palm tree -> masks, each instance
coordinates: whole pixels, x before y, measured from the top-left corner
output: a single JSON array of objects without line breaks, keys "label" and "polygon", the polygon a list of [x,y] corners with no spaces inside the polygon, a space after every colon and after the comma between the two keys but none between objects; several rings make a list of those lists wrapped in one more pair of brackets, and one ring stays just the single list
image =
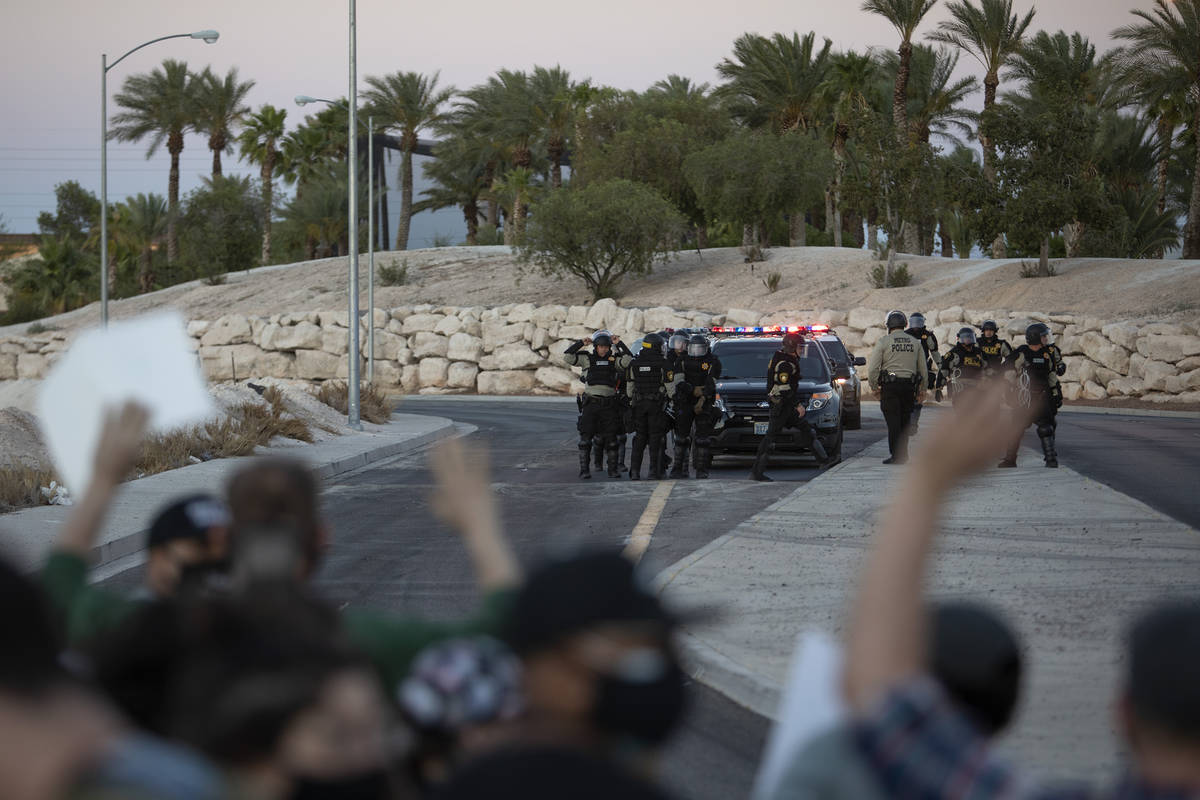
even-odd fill
[{"label": "palm tree", "polygon": [[476,246],[480,212],[479,198],[491,182],[487,179],[487,164],[480,160],[480,152],[463,139],[448,139],[439,144],[435,158],[424,165],[424,174],[436,184],[423,192],[424,199],[414,205],[414,213],[452,207],[461,207],[467,228],[466,244]]},{"label": "palm tree", "polygon": [[250,110],[244,103],[246,97],[255,84],[253,80],[238,82],[238,68],[232,67],[223,78],[218,76],[208,66],[197,78],[197,89],[196,94],[197,114],[196,131],[208,135],[208,146],[212,154],[212,177],[222,176],[221,154],[232,150],[232,130]]},{"label": "palm tree", "polygon": [[1186,75],[1191,79],[1185,94],[1192,113],[1191,132],[1195,142],[1195,162],[1192,172],[1192,184],[1183,244],[1183,258],[1200,258],[1200,0],[1155,0],[1153,11],[1133,10],[1140,22],[1120,28],[1113,33],[1114,38],[1129,42],[1123,53],[1122,61],[1127,72]]},{"label": "palm tree", "polygon": [[827,38],[819,51],[815,46],[815,33],[810,32],[804,36],[776,34],[769,39],[758,34],[745,34],[736,40],[733,47],[733,57],[724,59],[715,69],[727,82],[717,89],[718,95],[728,100],[731,115],[751,128],[769,126],[774,133],[808,130],[819,123],[819,93],[831,66],[831,41]]},{"label": "palm tree", "polygon": [[[1019,49],[1035,14],[1033,8],[1022,18],[1012,11],[1012,0],[981,0],[978,7],[970,0],[960,0],[948,3],[947,8],[951,18],[940,23],[938,29],[926,37],[932,41],[956,47],[973,55],[984,67],[984,113],[995,105],[1000,79],[1000,71],[1006,68]],[[995,148],[990,139],[981,130],[980,139],[984,156],[984,175],[989,184],[995,184]],[[1003,236],[998,236],[992,246],[994,259],[1006,256]]]},{"label": "palm tree", "polygon": [[286,111],[265,104],[247,120],[238,138],[241,154],[250,164],[259,164],[262,183],[263,215],[263,236],[261,262],[264,266],[271,262],[273,199],[273,179],[285,133]]},{"label": "palm tree", "polygon": [[310,259],[332,256],[336,245],[339,253],[344,253],[348,247],[348,206],[347,197],[348,177],[342,169],[311,175],[303,193],[298,195],[284,207],[283,214],[285,219],[300,226],[306,236],[306,257]]},{"label": "palm tree", "polygon": [[132,251],[137,253],[139,286],[142,294],[153,290],[156,277],[152,268],[153,248],[159,243],[166,230],[168,217],[167,203],[161,195],[140,193],[126,199],[119,212],[120,221],[116,227],[118,240]]},{"label": "palm tree", "polygon": [[453,88],[437,89],[438,73],[428,76],[409,71],[378,77],[369,77],[365,80],[369,88],[362,94],[370,112],[380,120],[383,128],[395,127],[399,130],[402,155],[399,179],[402,194],[400,215],[395,242],[396,249],[403,250],[407,249],[413,204],[413,153],[417,147],[419,133],[422,129],[434,127],[445,118],[442,108],[454,94]]},{"label": "palm tree", "polygon": [[686,77],[671,73],[667,78],[657,81],[644,93],[647,96],[672,102],[697,103],[704,103],[710,96],[711,86],[707,83],[696,84]]},{"label": "palm tree", "polygon": [[174,264],[178,255],[178,239],[176,225],[179,207],[179,159],[184,146],[184,133],[195,129],[197,121],[196,80],[189,72],[185,62],[168,59],[161,66],[148,73],[131,75],[125,81],[121,92],[116,95],[115,102],[126,111],[114,115],[110,136],[120,141],[137,141],[150,137],[147,159],[151,157],[165,141],[170,157],[170,167],[168,187],[168,209],[167,256],[169,264]]},{"label": "palm tree", "polygon": [[832,144],[835,163],[835,173],[833,191],[833,218],[832,223],[835,247],[842,247],[842,221],[841,188],[844,182],[848,158],[847,145],[852,133],[855,120],[870,108],[870,93],[876,78],[877,65],[870,55],[849,51],[833,57],[828,77],[819,88],[819,97],[823,105],[828,108],[832,119]]},{"label": "palm tree", "polygon": [[[908,147],[911,139],[907,115],[908,86],[910,78],[913,45],[912,40],[917,28],[927,13],[936,4],[936,0],[864,0],[861,10],[884,17],[900,33],[901,41],[898,50],[898,63],[893,92],[893,121],[898,145],[903,148]],[[909,220],[901,225],[904,250],[915,253],[919,248],[919,236],[915,225]],[[918,191],[914,185],[911,191]]]},{"label": "palm tree", "polygon": [[577,92],[568,72],[560,67],[548,68],[535,66],[530,81],[534,113],[544,132],[547,151],[551,167],[551,186],[556,189],[562,186],[561,168],[563,159],[567,152],[567,138],[573,129],[576,107],[574,100]]},{"label": "palm tree", "polygon": [[67,235],[60,238],[44,236],[39,247],[39,257],[11,276],[13,291],[32,296],[43,310],[50,314],[58,314],[81,306],[89,302],[90,292],[95,280],[95,266],[73,236]]},{"label": "palm tree", "polygon": [[504,243],[509,246],[519,245],[522,241],[524,229],[524,218],[536,187],[533,170],[523,167],[516,167],[494,183],[491,190],[505,208],[507,215],[504,227]]},{"label": "palm tree", "polygon": [[1011,102],[1041,104],[1061,102],[1062,95],[1069,95],[1092,107],[1102,105],[1107,87],[1101,81],[1095,46],[1078,32],[1068,35],[1062,31],[1052,34],[1040,30],[1034,37],[1028,40],[1014,57],[1005,77],[1021,81],[1026,94],[1024,98],[1012,95],[1005,97]]},{"label": "palm tree", "polygon": [[[974,133],[973,123],[978,115],[963,105],[978,88],[978,82],[974,75],[952,80],[959,60],[958,52],[947,49],[916,45],[913,50],[908,96],[907,115],[912,141],[924,144],[930,143],[933,133],[960,145],[957,133],[970,138]],[[896,67],[896,54],[888,53],[884,59],[889,70]]]}]

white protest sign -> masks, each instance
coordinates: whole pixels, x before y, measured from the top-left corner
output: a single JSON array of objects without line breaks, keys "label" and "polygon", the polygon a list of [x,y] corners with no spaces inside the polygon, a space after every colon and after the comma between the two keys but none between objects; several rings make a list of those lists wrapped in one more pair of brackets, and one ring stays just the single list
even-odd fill
[{"label": "white protest sign", "polygon": [[841,678],[843,655],[839,643],[826,633],[811,631],[800,634],[793,656],[788,681],[782,697],[776,723],[769,735],[765,754],[751,796],[755,800],[771,796],[790,763],[816,738],[846,720],[848,712],[841,691]]},{"label": "white protest sign", "polygon": [[150,413],[150,429],[158,432],[202,421],[213,413],[213,404],[186,333],[183,318],[176,312],[164,312],[110,324],[107,329],[92,329],[78,336],[64,356],[52,368],[40,388],[36,410],[47,447],[63,482],[75,497],[82,496],[90,483],[95,451],[106,411],[132,400],[144,405]]}]

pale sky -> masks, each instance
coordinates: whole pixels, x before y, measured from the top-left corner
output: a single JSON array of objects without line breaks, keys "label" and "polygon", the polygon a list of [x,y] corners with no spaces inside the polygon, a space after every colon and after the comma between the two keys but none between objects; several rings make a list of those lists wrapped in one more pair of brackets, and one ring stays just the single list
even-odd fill
[{"label": "pale sky", "polygon": [[[101,52],[114,59],[131,47],[164,34],[215,27],[222,36],[215,45],[183,38],[156,44],[136,53],[109,73],[109,118],[116,112],[112,99],[127,74],[149,70],[168,57],[182,59],[198,70],[209,64],[221,74],[232,65],[257,82],[248,100],[254,108],[265,102],[288,109],[290,129],[304,114],[291,100],[297,93],[335,98],[348,93],[347,38],[348,2],[336,0],[170,0],[2,0],[0,27],[7,33],[0,55],[4,117],[0,119],[0,214],[12,232],[34,232],[38,210],[53,210],[53,185],[73,177],[92,190],[99,190],[99,77]],[[592,78],[595,83],[640,90],[672,72],[715,84],[714,65],[729,54],[733,40],[747,30],[764,34],[814,31],[833,40],[835,49],[897,46],[895,34],[884,20],[859,11],[859,0],[605,0],[594,2],[535,0],[448,0],[417,3],[357,0],[359,91],[364,77],[402,70],[440,71],[442,83],[466,89],[498,69],[560,64],[577,79]],[[1131,8],[1150,9],[1152,0],[1016,0],[1019,10],[1037,6],[1033,29],[1080,31],[1102,50],[1111,46],[1110,31],[1132,20]],[[166,193],[167,161],[164,153],[147,162],[140,145],[109,143],[109,201],[139,192]],[[461,216],[451,211],[415,217],[412,246],[423,246],[437,232],[463,237]],[[195,187],[210,168],[210,157],[200,137],[191,136],[183,153],[182,192]],[[933,30],[945,14],[943,0],[926,19],[918,34]],[[978,73],[977,63],[965,56],[959,70]],[[229,155],[226,172],[240,171]]]}]

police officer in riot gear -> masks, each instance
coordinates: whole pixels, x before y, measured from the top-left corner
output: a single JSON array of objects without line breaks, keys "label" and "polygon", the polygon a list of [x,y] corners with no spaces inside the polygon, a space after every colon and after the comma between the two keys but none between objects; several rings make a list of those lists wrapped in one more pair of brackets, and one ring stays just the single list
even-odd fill
[{"label": "police officer in riot gear", "polygon": [[998,327],[996,322],[992,320],[985,320],[980,327],[981,335],[978,345],[984,356],[987,363],[987,368],[992,375],[998,373],[1011,356],[1012,348],[1008,342],[998,336]]},{"label": "police officer in riot gear", "polygon": [[[585,387],[579,402],[580,413],[577,426],[580,436],[578,445],[580,453],[580,479],[591,478],[590,463],[594,437],[599,437],[602,448],[608,455],[608,476],[619,478],[617,434],[620,408],[617,393],[621,373],[630,363],[632,355],[620,339],[601,330],[596,336],[574,342],[565,352],[564,361],[569,365],[583,367],[582,379]],[[592,353],[582,349],[589,344],[593,345]]]},{"label": "police officer in riot gear", "polygon": [[[1063,401],[1059,377],[1066,370],[1060,356],[1054,357],[1051,330],[1043,323],[1033,323],[1026,329],[1026,342],[1013,352],[1013,371],[1009,377],[1013,380],[1018,415],[1029,409],[1034,413],[1034,421],[1043,450],[1045,467],[1058,468],[1055,437],[1056,429],[1056,414]],[[1020,435],[1011,444],[1005,457],[998,466],[1004,468],[1015,467],[1020,441]]]},{"label": "police officer in riot gear", "polygon": [[688,336],[678,332],[673,332],[668,339],[668,347],[665,355],[669,365],[676,374],[682,373],[682,363],[687,354],[689,340]]},{"label": "police officer in riot gear", "polygon": [[953,402],[956,406],[966,390],[978,384],[985,376],[987,369],[986,359],[977,344],[974,330],[969,327],[964,327],[959,330],[956,343],[942,359],[935,384],[937,391],[936,399],[940,400],[943,388],[948,386]]},{"label": "police officer in riot gear", "polygon": [[800,378],[800,368],[798,352],[803,342],[801,335],[793,332],[784,335],[779,349],[773,356],[767,370],[767,386],[770,411],[767,433],[760,442],[750,476],[752,480],[769,482],[773,480],[764,474],[770,452],[775,440],[785,427],[794,427],[801,436],[803,445],[811,449],[818,461],[823,465],[828,462],[828,455],[812,427],[804,417],[806,412],[805,404],[799,399],[797,386]]},{"label": "police officer in riot gear", "polygon": [[676,422],[674,432],[674,465],[670,474],[671,478],[686,478],[688,471],[688,455],[689,445],[695,446],[695,478],[708,478],[711,461],[711,440],[715,421],[713,404],[716,394],[716,383],[721,373],[721,362],[711,351],[708,340],[704,335],[695,334],[690,337],[685,357],[680,360],[676,375],[675,406]]},{"label": "police officer in riot gear", "polygon": [[[908,319],[908,329],[904,332],[921,342],[926,364],[926,390],[933,390],[935,380],[934,367],[939,361],[939,344],[935,335],[926,328],[926,322],[924,316],[919,312],[914,312]],[[910,436],[916,434],[919,428],[919,422],[923,406],[923,398],[917,400],[913,409]]]},{"label": "police officer in riot gear", "polygon": [[872,350],[867,367],[869,385],[879,395],[881,410],[887,424],[890,456],[883,464],[905,464],[908,458],[909,426],[917,400],[926,392],[929,377],[926,356],[920,342],[904,330],[908,320],[901,311],[891,311],[886,318],[887,335],[880,338]]},{"label": "police officer in riot gear", "polygon": [[649,447],[650,468],[649,477],[655,479],[663,479],[663,445],[667,423],[664,406],[668,397],[668,387],[674,382],[674,374],[662,350],[663,338],[656,334],[649,334],[643,339],[640,351],[628,366],[627,374],[630,386],[632,404],[631,415],[635,433],[630,460],[630,479],[641,480],[641,467],[645,450]]}]

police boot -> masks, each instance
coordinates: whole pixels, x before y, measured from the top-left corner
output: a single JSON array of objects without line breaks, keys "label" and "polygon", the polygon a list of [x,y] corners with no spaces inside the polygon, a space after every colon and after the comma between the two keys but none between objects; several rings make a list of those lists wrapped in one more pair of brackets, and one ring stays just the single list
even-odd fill
[{"label": "police boot", "polygon": [[633,447],[630,459],[630,479],[635,481],[641,479],[640,473],[643,459],[644,445],[640,445],[635,436]]},{"label": "police boot", "polygon": [[1059,467],[1055,445],[1055,435],[1041,437],[1041,442],[1044,454],[1045,466],[1049,468],[1055,468]]},{"label": "police boot", "polygon": [[670,473],[671,478],[688,478],[688,442],[684,440],[675,442],[675,450],[674,461]]},{"label": "police boot", "polygon": [[597,436],[593,438],[594,465],[596,470],[604,469],[604,441],[602,437]]},{"label": "police boot", "polygon": [[1016,458],[1019,445],[1009,449],[1002,461],[998,463],[998,468],[1015,468],[1017,464]]},{"label": "police boot", "polygon": [[663,470],[662,461],[665,454],[663,447],[655,446],[651,448],[649,469],[650,471],[649,477],[654,480],[661,480],[665,477]]},{"label": "police boot", "polygon": [[695,449],[697,457],[695,472],[696,479],[705,479],[709,478],[709,469],[711,465],[712,455],[710,446],[705,445],[695,445]]},{"label": "police boot", "polygon": [[581,441],[579,445],[580,469],[579,477],[582,479],[591,479],[591,473],[590,469],[592,444],[590,438],[589,440]]},{"label": "police boot", "polygon": [[607,475],[611,478],[619,478],[621,474],[618,465],[618,448],[616,440],[611,440],[608,444],[607,450],[608,466]]},{"label": "police boot", "polygon": [[812,438],[811,449],[818,462],[819,465],[825,465],[829,459],[828,458],[828,454],[820,440],[814,432]]}]

